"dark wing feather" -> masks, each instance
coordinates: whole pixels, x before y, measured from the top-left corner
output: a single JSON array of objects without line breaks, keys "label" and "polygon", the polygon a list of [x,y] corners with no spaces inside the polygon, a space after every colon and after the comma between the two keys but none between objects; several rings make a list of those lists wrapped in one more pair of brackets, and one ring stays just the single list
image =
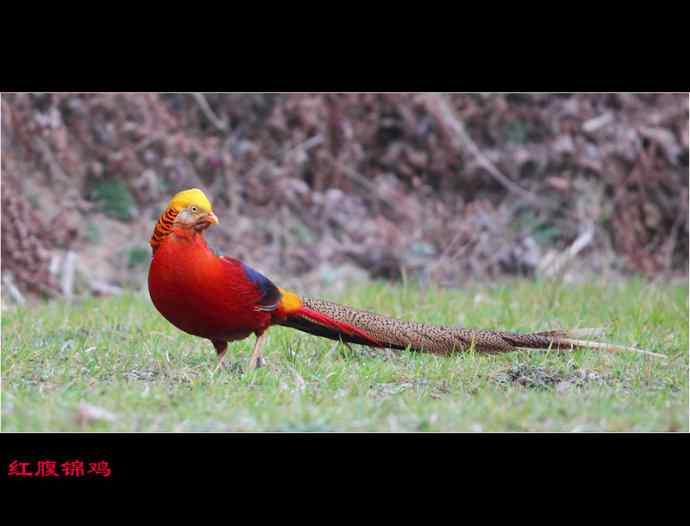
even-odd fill
[{"label": "dark wing feather", "polygon": [[257,309],[265,311],[271,311],[275,310],[280,302],[282,295],[278,288],[265,276],[244,263],[240,263],[248,279],[256,285],[262,296],[258,304]]}]

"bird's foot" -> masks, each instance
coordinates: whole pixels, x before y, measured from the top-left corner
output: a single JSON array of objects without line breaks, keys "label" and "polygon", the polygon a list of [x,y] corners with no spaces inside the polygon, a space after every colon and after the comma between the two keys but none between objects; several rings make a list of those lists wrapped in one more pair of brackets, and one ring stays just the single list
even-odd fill
[{"label": "bird's foot", "polygon": [[248,366],[248,370],[254,370],[265,366],[267,364],[266,363],[262,356],[252,356],[249,362]]}]

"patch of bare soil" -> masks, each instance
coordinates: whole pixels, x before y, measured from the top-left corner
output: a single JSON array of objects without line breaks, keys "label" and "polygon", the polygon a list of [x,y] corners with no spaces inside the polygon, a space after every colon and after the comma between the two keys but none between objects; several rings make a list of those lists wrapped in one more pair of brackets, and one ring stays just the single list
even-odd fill
[{"label": "patch of bare soil", "polygon": [[504,385],[516,384],[531,389],[545,390],[554,389],[559,393],[574,387],[583,387],[587,384],[600,384],[605,382],[605,378],[598,372],[590,369],[580,368],[570,371],[563,371],[541,366],[533,367],[526,365],[518,365],[494,374],[492,378],[496,383]]}]

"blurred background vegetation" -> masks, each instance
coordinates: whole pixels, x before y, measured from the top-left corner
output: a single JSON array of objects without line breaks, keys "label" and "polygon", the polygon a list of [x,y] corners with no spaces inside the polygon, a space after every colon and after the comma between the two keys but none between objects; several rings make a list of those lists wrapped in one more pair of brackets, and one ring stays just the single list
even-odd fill
[{"label": "blurred background vegetation", "polygon": [[106,295],[128,288],[145,289],[150,250],[147,243],[157,218],[174,192],[191,187],[201,187],[209,196],[222,223],[209,231],[209,243],[221,252],[245,260],[282,284],[302,291],[364,278],[412,279],[452,286],[504,276],[555,277],[572,280],[638,274],[651,278],[688,278],[688,94],[2,94],[2,302],[21,302],[40,297]]}]

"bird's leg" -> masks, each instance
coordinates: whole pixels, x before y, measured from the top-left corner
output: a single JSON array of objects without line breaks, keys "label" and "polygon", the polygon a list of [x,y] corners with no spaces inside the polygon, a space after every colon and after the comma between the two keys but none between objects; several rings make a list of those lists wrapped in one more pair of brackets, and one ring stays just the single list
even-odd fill
[{"label": "bird's leg", "polygon": [[261,349],[265,340],[267,332],[262,332],[261,334],[257,334],[254,349],[249,362],[248,369],[252,370],[263,366],[263,359],[261,353]]},{"label": "bird's leg", "polygon": [[219,361],[218,362],[218,368],[223,367],[223,360],[228,347],[227,341],[221,340],[211,340],[214,346],[218,356]]}]

